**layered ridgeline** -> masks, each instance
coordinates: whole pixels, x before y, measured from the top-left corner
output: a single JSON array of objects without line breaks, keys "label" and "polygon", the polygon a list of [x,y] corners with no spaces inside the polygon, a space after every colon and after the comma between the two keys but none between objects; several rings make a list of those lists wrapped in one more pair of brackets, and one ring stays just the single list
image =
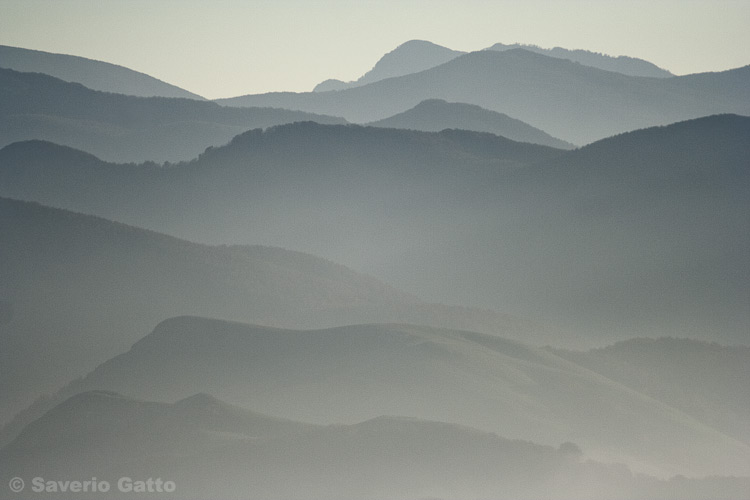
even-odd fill
[{"label": "layered ridgeline", "polygon": [[0,384],[0,424],[5,422],[40,395],[50,392],[124,350],[164,319],[178,314],[195,314],[290,327],[311,328],[366,322],[407,322],[483,330],[522,338],[536,331],[522,321],[490,312],[427,304],[412,296],[332,262],[304,254],[269,247],[213,246],[201,245],[93,217],[18,201],[0,199]]},{"label": "layered ridgeline", "polygon": [[689,336],[735,344],[748,342],[750,283],[748,219],[750,194],[750,118],[727,114],[638,131],[604,140],[573,152],[513,142],[493,135],[454,130],[437,133],[304,123],[245,133],[223,148],[210,149],[193,162],[167,168],[105,164],[88,155],[41,142],[19,143],[0,150],[0,194],[95,214],[198,241],[251,243],[258,242],[310,252],[376,275],[405,290],[433,301],[491,308],[567,328],[573,333],[552,343],[563,347],[570,340],[583,345],[636,336]]},{"label": "layered ridgeline", "polygon": [[565,141],[581,145],[621,132],[719,113],[750,114],[750,66],[723,72],[665,78],[636,77],[608,71],[522,49],[513,49],[501,52],[489,50],[465,54],[439,66],[421,72],[383,80],[359,87],[332,92],[288,93],[272,93],[217,100],[221,104],[231,106],[268,106],[341,116],[352,122],[370,122],[383,119],[411,108],[426,99],[439,99],[476,105],[514,117]]},{"label": "layered ridgeline", "polygon": [[[412,40],[402,44],[392,51],[386,54],[364,75],[355,81],[347,82],[334,79],[327,80],[316,86],[313,91],[320,92],[350,88],[386,79],[419,72],[447,62],[465,53],[422,40]],[[485,50],[502,51],[517,48],[523,49],[562,59],[567,59],[588,66],[633,76],[658,77],[667,77],[674,76],[668,71],[660,68],[650,62],[641,59],[625,56],[614,57],[585,50],[572,50],[559,47],[547,49],[532,45],[513,44],[509,45],[498,43]]]},{"label": "layered ridgeline", "polygon": [[312,119],[324,123],[343,123],[342,119],[279,109],[235,109],[223,108],[212,102],[159,97],[139,97],[96,91],[75,83],[70,83],[44,74],[19,72],[8,69],[0,69],[0,146],[27,139],[42,139],[86,150],[108,160],[128,162],[149,160],[159,162],[185,160],[195,157],[208,146],[225,144],[234,136],[249,129]]},{"label": "layered ridgeline", "polygon": [[720,432],[691,416],[542,349],[506,339],[470,332],[401,325],[362,325],[310,331],[286,330],[191,317],[178,317],[163,322],[128,351],[104,363],[81,379],[73,382],[52,398],[39,402],[18,416],[3,432],[4,444],[18,436],[22,429],[56,405],[79,392],[101,389],[150,400],[175,401],[199,392],[210,393],[223,400],[275,416],[321,424],[334,423],[354,424],[382,415],[399,415],[467,425],[514,439],[523,439],[556,446],[569,440],[578,444],[589,458],[626,463],[635,469],[663,476],[746,475],[750,464],[750,445]]},{"label": "layered ridgeline", "polygon": [[478,106],[460,103],[450,103],[437,99],[430,99],[422,102],[413,108],[388,118],[370,123],[369,125],[379,127],[431,131],[437,132],[446,129],[458,129],[492,133],[516,141],[544,145],[564,149],[572,149],[572,145],[553,137],[541,130],[501,113],[486,110]]},{"label": "layered ridgeline", "polygon": [[671,72],[661,68],[650,62],[642,59],[626,56],[613,56],[581,49],[574,50],[558,47],[547,49],[534,45],[520,44],[509,44],[497,43],[484,50],[503,51],[520,48],[552,57],[570,60],[583,65],[632,76],[663,78],[674,76]]},{"label": "layered ridgeline", "polygon": [[42,73],[70,82],[79,83],[89,88],[101,91],[145,97],[161,97],[204,99],[200,96],[142,73],[118,65],[71,55],[60,54],[9,46],[0,45],[0,67],[21,72]]},{"label": "layered ridgeline", "polygon": [[436,234],[465,226],[474,211],[488,209],[482,205],[487,197],[494,198],[506,172],[561,155],[561,150],[511,141],[494,135],[452,130],[434,133],[355,126],[327,126],[309,122],[275,127],[265,131],[255,130],[237,136],[226,147],[210,148],[192,162],[170,166],[109,164],[83,152],[40,141],[16,143],[0,150],[0,195],[29,200],[93,214],[201,242],[262,242],[289,248],[321,249],[333,261],[361,265],[398,255],[425,230],[413,231],[425,221]]},{"label": "layered ridgeline", "polygon": [[[130,399],[112,392],[94,391],[74,395],[28,426],[14,442],[0,452],[0,478],[7,483],[12,476],[29,479],[27,498],[34,498],[33,488],[57,489],[56,498],[95,498],[101,495],[90,482],[89,493],[61,493],[60,477],[94,481],[98,491],[109,485],[108,498],[152,498],[158,489],[173,492],[183,498],[412,498],[433,497],[459,499],[478,497],[525,499],[554,497],[560,499],[637,498],[646,499],[740,499],[750,486],[749,478],[673,479],[666,481],[642,475],[634,476],[626,467],[583,460],[578,448],[569,442],[556,448],[501,437],[462,426],[403,417],[381,417],[351,425],[317,426],[269,417],[224,403],[203,393],[169,404]],[[144,493],[120,492],[140,485],[152,491]]]}]

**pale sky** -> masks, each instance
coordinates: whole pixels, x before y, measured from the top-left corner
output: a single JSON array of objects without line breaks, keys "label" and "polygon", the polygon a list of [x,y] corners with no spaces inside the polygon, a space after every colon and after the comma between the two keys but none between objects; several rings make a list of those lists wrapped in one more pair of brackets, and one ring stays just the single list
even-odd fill
[{"label": "pale sky", "polygon": [[723,70],[750,64],[750,0],[404,0],[0,0],[0,44],[77,55],[127,66],[210,98],[274,91],[306,91],[327,78],[354,80],[367,71],[384,54],[409,39],[422,39],[462,51],[480,50],[497,42],[534,44],[547,48],[557,46],[644,58],[676,74]]}]

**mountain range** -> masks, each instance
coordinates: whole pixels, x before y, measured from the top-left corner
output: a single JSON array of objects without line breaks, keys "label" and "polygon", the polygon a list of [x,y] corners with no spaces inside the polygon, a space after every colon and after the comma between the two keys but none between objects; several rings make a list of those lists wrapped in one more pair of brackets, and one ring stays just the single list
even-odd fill
[{"label": "mountain range", "polygon": [[750,481],[750,263],[750,67],[677,77],[647,61],[578,50],[503,43],[470,54],[414,39],[392,50],[355,82],[325,81],[308,93],[275,93],[211,101],[127,68],[79,57],[0,46],[0,487],[14,498],[134,498],[321,499],[736,500],[749,498]]},{"label": "mountain range", "polygon": [[44,74],[19,72],[8,69],[0,69],[0,146],[27,139],[44,139],[85,150],[111,161],[132,162],[154,161],[158,163],[191,159],[208,147],[223,145],[236,135],[249,129],[299,121],[313,120],[323,123],[344,123],[342,119],[279,109],[237,109],[225,108],[211,102],[180,98],[140,97],[91,90],[77,83],[69,83]]},{"label": "mountain range", "polygon": [[501,52],[488,50],[462,55],[443,64],[420,72],[379,81],[367,85],[338,91],[301,93],[273,93],[243,96],[215,101],[226,106],[258,106],[277,107],[339,116],[356,123],[377,121],[412,108],[425,99],[438,99],[475,105],[512,116],[563,140],[580,145],[627,131],[720,113],[750,114],[750,66],[723,72],[665,78],[635,77],[603,70],[521,49],[512,49]]},{"label": "mountain range", "polygon": [[[465,53],[422,40],[410,40],[400,45],[392,51],[386,54],[364,75],[355,81],[349,82],[333,79],[326,80],[315,87],[313,92],[321,92],[351,88],[386,79],[410,74],[429,69],[449,61]],[[658,77],[663,78],[673,76],[670,72],[642,59],[625,56],[614,57],[599,53],[583,50],[572,50],[559,47],[544,49],[534,45],[496,43],[485,50],[501,51],[519,48],[562,59],[566,59],[588,66],[633,76]]]},{"label": "mountain range", "polygon": [[429,301],[493,309],[569,331],[551,344],[561,346],[578,338],[578,346],[639,336],[685,336],[732,343],[746,343],[750,276],[748,228],[750,118],[724,114],[625,134],[570,151],[513,142],[493,135],[452,130],[435,133],[365,127],[302,123],[243,133],[225,147],[209,149],[195,161],[166,168],[106,164],[89,155],[45,143],[19,143],[0,150],[0,194],[92,214],[200,242],[263,243],[312,253],[369,273]]}]

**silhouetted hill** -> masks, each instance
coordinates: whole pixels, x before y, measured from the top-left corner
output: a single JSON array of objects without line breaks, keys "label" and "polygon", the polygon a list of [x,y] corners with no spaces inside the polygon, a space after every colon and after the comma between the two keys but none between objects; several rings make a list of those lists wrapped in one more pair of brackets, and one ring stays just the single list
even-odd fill
[{"label": "silhouetted hill", "polygon": [[313,91],[318,92],[341,90],[364,85],[385,79],[418,72],[440,65],[464,53],[452,50],[427,41],[417,40],[412,40],[402,44],[392,51],[384,55],[374,66],[371,70],[355,81],[345,82],[338,80],[327,80],[316,86]]},{"label": "silhouetted hill", "polygon": [[361,127],[296,124],[242,134],[226,147],[210,149],[196,161],[167,169],[86,163],[28,142],[0,150],[0,194],[86,212],[203,242],[263,243],[310,252],[376,275],[400,288],[431,301],[494,309],[543,322],[553,331],[565,329],[571,333],[543,339],[555,346],[587,348],[634,336],[681,336],[732,344],[748,344],[750,288],[748,218],[750,146],[750,118],[726,114],[633,132],[568,152],[510,141],[493,135],[454,130],[435,133]]},{"label": "silhouetted hill", "polygon": [[333,92],[297,93],[273,93],[218,100],[219,104],[235,106],[268,106],[341,116],[352,122],[370,122],[380,120],[414,107],[425,99],[438,99],[477,105],[489,110],[508,114],[565,141],[581,145],[622,132],[718,113],[750,114],[750,66],[724,72],[666,78],[648,78],[623,75],[520,49],[503,51],[482,51],[465,54],[439,66],[417,73],[384,80],[360,87]]},{"label": "silhouetted hill", "polygon": [[[464,499],[468,496],[522,499],[554,498],[567,499],[632,498],[653,499],[737,499],[750,482],[747,478],[675,479],[663,482],[648,476],[634,476],[626,467],[581,460],[580,455],[524,441],[511,440],[458,425],[400,417],[380,417],[352,425],[311,426],[267,417],[227,405],[209,396],[201,396],[197,406],[205,410],[208,418],[194,418],[182,401],[174,404],[139,401],[108,392],[98,391],[74,395],[28,426],[11,445],[0,451],[1,478],[7,483],[12,476],[28,478],[28,488],[17,498],[33,498],[33,478],[92,478],[110,483],[109,498],[148,498],[157,493],[121,493],[116,482],[126,472],[133,480],[160,479],[159,486],[176,488],[170,495],[180,499],[199,498],[415,498],[434,497]],[[96,498],[103,493],[56,493],[55,498]]]},{"label": "silhouetted hill", "polygon": [[[522,336],[534,331],[528,324],[493,312],[428,304],[371,278],[321,258],[271,247],[205,246],[93,217],[12,200],[0,199],[0,253],[2,318],[0,334],[0,422],[5,422],[39,395],[49,392],[130,346],[164,318],[181,314],[196,314],[291,327],[323,327],[349,323],[401,321],[493,331]],[[85,169],[65,173],[75,183],[79,183]],[[73,156],[86,159],[91,157],[68,150]],[[170,215],[180,218],[179,208]]]},{"label": "silhouetted hill", "polygon": [[585,50],[573,50],[557,47],[546,49],[533,45],[518,44],[518,43],[507,45],[499,42],[484,50],[503,51],[520,48],[552,57],[570,60],[588,66],[633,76],[664,78],[675,76],[668,71],[658,67],[652,63],[641,59],[625,56],[619,56],[615,57]]},{"label": "silhouetted hill", "polygon": [[[661,338],[657,339],[632,339],[602,348],[582,352],[574,351],[554,350],[555,353],[636,390],[668,404],[727,434],[750,444],[750,400],[747,390],[741,389],[744,381],[750,379],[750,346],[728,346],[686,339]],[[745,393],[738,395],[738,389]]]},{"label": "silhouetted hill", "polygon": [[[298,248],[302,236],[308,251],[325,250],[327,257],[348,265],[380,257],[374,251],[405,241],[413,232],[414,222],[438,215],[444,223],[472,216],[474,208],[465,206],[466,196],[492,189],[505,172],[562,154],[558,149],[512,141],[495,135],[456,130],[433,133],[354,126],[330,126],[313,123],[301,123],[242,133],[224,147],[210,148],[193,162],[163,168],[146,164],[138,166],[80,162],[80,154],[54,145],[29,142],[15,144],[0,150],[0,194],[97,215],[201,242],[267,242],[287,248]],[[455,207],[447,206],[445,195]]]},{"label": "silhouetted hill", "polygon": [[342,119],[277,109],[232,109],[219,106],[212,102],[160,97],[146,98],[94,91],[76,83],[68,83],[47,75],[0,69],[0,145],[4,146],[13,142],[32,139],[43,139],[85,150],[105,159],[124,162],[149,160],[159,162],[192,159],[207,147],[225,144],[234,136],[249,129],[299,121],[312,120],[328,123],[343,123]]},{"label": "silhouetted hill", "polygon": [[458,129],[492,133],[516,141],[538,144],[564,149],[572,149],[572,145],[551,136],[519,120],[514,119],[504,114],[486,110],[478,106],[460,103],[450,103],[437,99],[424,100],[412,109],[385,119],[370,123],[371,126],[428,131],[436,132],[446,129]]},{"label": "silhouetted hill", "polygon": [[131,350],[104,363],[82,379],[73,382],[52,399],[38,402],[4,429],[4,442],[48,409],[76,393],[97,389],[115,391],[145,399],[176,400],[198,392],[215,394],[223,400],[244,406],[251,404],[262,413],[315,423],[353,423],[384,414],[395,414],[464,424],[511,437],[546,443],[578,442],[594,457],[627,461],[637,467],[661,474],[739,474],[750,465],[750,446],[725,436],[674,409],[543,350],[512,341],[476,333],[403,325],[363,325],[311,331],[285,330],[191,317],[180,317],[161,322],[152,333],[136,343]]},{"label": "silhouetted hill", "polygon": [[42,73],[58,78],[67,82],[77,82],[93,90],[145,97],[166,97],[204,100],[203,97],[139,72],[117,65],[81,57],[0,45],[0,67],[21,72]]}]

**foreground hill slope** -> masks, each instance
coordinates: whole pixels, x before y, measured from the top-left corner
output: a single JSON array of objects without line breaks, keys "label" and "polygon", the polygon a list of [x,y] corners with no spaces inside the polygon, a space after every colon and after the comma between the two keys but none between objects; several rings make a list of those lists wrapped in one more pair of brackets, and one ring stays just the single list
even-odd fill
[{"label": "foreground hill slope", "polygon": [[424,100],[413,108],[404,112],[385,119],[370,123],[369,125],[378,127],[407,129],[437,132],[446,129],[458,129],[492,133],[516,141],[544,145],[564,149],[571,149],[572,145],[551,136],[542,131],[520,121],[503,114],[489,111],[477,106],[460,103],[449,103],[438,99]]},{"label": "foreground hill slope", "polygon": [[9,46],[0,45],[0,67],[21,72],[42,73],[70,82],[79,83],[93,90],[145,97],[165,97],[203,100],[203,97],[139,72],[118,65],[71,55],[60,54]]},{"label": "foreground hill slope", "polygon": [[516,337],[530,331],[522,322],[490,312],[428,304],[369,277],[320,258],[276,248],[256,246],[205,246],[93,217],[19,201],[0,198],[0,268],[2,272],[0,286],[0,421],[5,421],[39,395],[56,389],[63,383],[85,373],[100,362],[124,350],[153,328],[153,324],[176,314],[197,314],[292,327],[323,327],[356,322],[401,321],[503,332]]},{"label": "foreground hill slope", "polygon": [[581,65],[568,60],[551,57],[521,49],[502,51],[482,51],[465,54],[439,66],[418,73],[384,80],[360,87],[334,92],[300,93],[274,93],[217,100],[221,104],[231,106],[269,106],[342,116],[351,122],[372,122],[403,112],[426,99],[440,99],[477,105],[489,110],[510,115],[563,140],[579,145],[587,144],[617,133],[718,113],[750,114],[750,66],[724,72],[666,78],[651,78],[630,76]]},{"label": "foreground hill slope", "polygon": [[750,346],[727,346],[693,340],[669,338],[651,339],[638,338],[620,342],[606,347],[584,351],[555,350],[555,354],[575,362],[637,391],[655,398],[683,411],[731,436],[750,444],[750,391],[744,388],[743,382],[750,377]]},{"label": "foreground hill slope", "polygon": [[69,83],[50,76],[36,73],[25,73],[0,68],[0,145],[4,146],[13,142],[32,139],[48,140],[88,151],[106,159],[125,162],[142,161],[164,162],[191,159],[208,147],[225,144],[234,136],[249,129],[299,121],[312,120],[328,123],[343,123],[342,119],[305,113],[274,109],[227,109],[207,101],[157,97],[149,98],[95,91],[76,83]]},{"label": "foreground hill slope", "polygon": [[[133,478],[160,478],[167,489],[171,480],[178,498],[228,498],[422,498],[426,495],[463,499],[476,496],[498,498],[574,498],[711,499],[739,498],[749,479],[729,478],[657,480],[647,476],[634,476],[626,467],[582,460],[574,445],[553,448],[515,440],[453,424],[399,417],[381,417],[351,425],[316,426],[267,417],[231,406],[203,393],[172,404],[129,399],[112,392],[93,391],[74,395],[28,426],[16,440],[0,452],[0,478],[21,477],[93,477],[113,483],[107,497],[140,498],[155,494],[119,493],[116,480],[125,468]],[[89,498],[97,495],[76,493],[74,498]],[[58,493],[56,498],[73,498],[72,494]]]},{"label": "foreground hill slope", "polygon": [[97,389],[110,390],[140,398],[171,401],[204,391],[234,404],[249,405],[264,413],[315,423],[341,422],[354,423],[387,413],[463,424],[512,437],[554,444],[574,440],[595,457],[631,463],[641,469],[662,474],[740,474],[750,466],[750,447],[716,431],[681,412],[554,355],[520,343],[478,333],[399,325],[363,325],[311,331],[285,330],[192,317],[180,317],[161,322],[153,332],[135,344],[131,350],[108,361],[83,378],[70,384],[51,400],[42,401],[20,415],[3,433],[6,441],[50,407],[75,393]]}]

